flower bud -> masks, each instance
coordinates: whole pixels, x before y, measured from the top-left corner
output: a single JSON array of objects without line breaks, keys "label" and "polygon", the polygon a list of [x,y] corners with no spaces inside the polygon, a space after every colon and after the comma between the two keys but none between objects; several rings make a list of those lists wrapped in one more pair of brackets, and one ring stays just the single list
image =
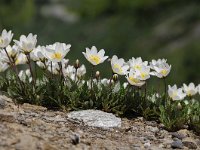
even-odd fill
[{"label": "flower bud", "polygon": [[182,109],[182,106],[180,102],[179,102],[177,106],[177,109],[180,110]]},{"label": "flower bud", "polygon": [[100,72],[98,71],[96,71],[95,77],[98,81],[100,77]]},{"label": "flower bud", "polygon": [[116,82],[118,81],[118,76],[119,75],[115,74],[113,76],[113,81]]},{"label": "flower bud", "polygon": [[80,63],[78,59],[76,60],[74,65],[75,69],[78,69],[80,67]]}]

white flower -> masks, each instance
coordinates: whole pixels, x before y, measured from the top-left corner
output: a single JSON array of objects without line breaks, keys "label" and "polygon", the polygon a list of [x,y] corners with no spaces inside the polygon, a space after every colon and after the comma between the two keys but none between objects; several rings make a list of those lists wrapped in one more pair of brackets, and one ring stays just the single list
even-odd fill
[{"label": "white flower", "polygon": [[67,68],[63,69],[63,73],[65,77],[69,77],[70,79],[75,80],[75,74],[76,68],[75,70],[74,66],[70,65],[68,65]]},{"label": "white flower", "polygon": [[44,63],[40,61],[37,61],[36,63],[40,68],[45,69],[46,67]]},{"label": "white flower", "polygon": [[199,92],[200,95],[200,83],[197,87],[197,91]]},{"label": "white flower", "polygon": [[[100,89],[101,89],[101,85],[100,81],[99,83],[97,79],[93,79],[92,82],[93,80],[92,84],[93,86],[92,87],[94,87],[94,85],[98,87]],[[89,89],[91,89],[91,83],[91,79],[87,81],[88,90]]]},{"label": "white flower", "polygon": [[0,61],[4,63],[8,63],[9,65],[10,61],[5,51],[4,50],[0,50],[0,54],[1,58],[0,56]]},{"label": "white flower", "polygon": [[57,42],[52,45],[50,45],[46,46],[46,50],[45,55],[47,59],[53,62],[61,62],[66,55],[70,50],[71,45],[70,44],[66,45],[65,43],[61,43]]},{"label": "white flower", "polygon": [[132,68],[130,71],[126,76],[127,79],[130,84],[136,86],[140,87],[145,84],[145,81],[140,80],[137,75],[136,75],[134,70]]},{"label": "white flower", "polygon": [[128,82],[124,82],[123,84],[123,88],[126,89],[128,85]]},{"label": "white flower", "polygon": [[8,46],[10,43],[12,39],[13,35],[14,34],[10,31],[8,32],[4,29],[1,34],[0,37],[0,48],[4,48]]},{"label": "white flower", "polygon": [[16,59],[14,58],[18,55],[19,51],[19,47],[17,45],[13,45],[12,48],[9,44],[6,48],[6,50],[10,58],[11,57],[12,59]]},{"label": "white flower", "polygon": [[31,74],[29,69],[25,70],[21,70],[18,75],[20,79],[22,82],[26,82],[27,78],[30,83],[32,80]]},{"label": "white flower", "polygon": [[155,103],[158,98],[161,98],[161,95],[158,93],[154,93],[151,95],[147,96],[147,99],[154,103]]},{"label": "white flower", "polygon": [[157,60],[152,60],[152,62],[150,62],[150,67],[155,71],[151,72],[151,75],[156,76],[159,78],[163,78],[167,76],[171,70],[171,65],[168,64],[167,61],[168,60],[162,59],[163,60],[159,59],[156,61]]},{"label": "white flower", "polygon": [[19,47],[24,54],[28,54],[32,51],[34,51],[32,50],[36,47],[37,39],[37,35],[33,35],[32,33],[28,33],[30,34],[26,37],[25,35],[21,35],[20,38],[20,39],[19,41],[15,40],[14,41]]},{"label": "white flower", "polygon": [[0,72],[4,72],[7,68],[8,70],[9,65],[8,64],[1,61],[0,62]]},{"label": "white flower", "polygon": [[129,66],[127,65],[126,64],[124,60],[125,59],[120,58],[119,60],[118,57],[115,55],[114,55],[111,60],[111,65],[113,72],[118,74],[121,75],[125,75],[126,74],[128,69],[129,69]]},{"label": "white flower", "polygon": [[57,62],[53,62],[49,61],[47,62],[48,66],[47,64],[48,68],[47,68],[50,73],[51,71],[51,73],[56,75],[60,73],[60,67]]},{"label": "white flower", "polygon": [[183,84],[183,88],[182,86],[184,92],[185,92],[187,96],[192,96],[196,94],[198,89],[196,88],[198,87],[195,87],[194,83],[190,83],[188,86],[185,84]]},{"label": "white flower", "polygon": [[80,78],[86,74],[86,69],[85,65],[81,65],[77,70],[77,76]]},{"label": "white flower", "polygon": [[100,79],[102,80],[100,81],[102,85],[106,87],[110,85],[110,81],[112,83],[115,81],[105,78],[104,79]]},{"label": "white flower", "polygon": [[128,61],[128,65],[129,65],[131,69],[135,70],[136,69],[140,70],[142,67],[143,66],[147,66],[148,64],[148,62],[146,61],[143,62],[141,57],[136,58],[132,57],[133,58]]},{"label": "white flower", "polygon": [[140,69],[138,69],[132,70],[135,72],[135,76],[140,80],[144,80],[142,81],[149,79],[150,77],[150,67],[148,66],[142,65]]},{"label": "white flower", "polygon": [[97,52],[97,48],[94,46],[93,45],[91,49],[87,48],[86,47],[86,52],[82,52],[85,57],[91,64],[96,65],[97,65],[104,62],[108,57],[109,56],[104,56],[105,52],[102,48],[99,52]]},{"label": "white flower", "polygon": [[116,82],[118,83],[115,83],[113,88],[112,91],[114,93],[116,93],[120,90],[121,86],[120,82]]},{"label": "white flower", "polygon": [[26,55],[22,53],[19,53],[16,58],[15,63],[15,65],[26,64],[28,61]]},{"label": "white flower", "polygon": [[177,86],[175,85],[171,87],[172,86],[168,85],[168,94],[172,100],[183,100],[185,98],[186,94],[184,93],[183,92],[182,88],[177,88]]},{"label": "white flower", "polygon": [[69,59],[65,59],[65,57],[61,62],[63,68],[66,68],[68,65]]},{"label": "white flower", "polygon": [[38,47],[34,49],[30,54],[30,56],[33,61],[44,61],[46,59],[45,54],[45,47],[43,46],[36,46]]}]

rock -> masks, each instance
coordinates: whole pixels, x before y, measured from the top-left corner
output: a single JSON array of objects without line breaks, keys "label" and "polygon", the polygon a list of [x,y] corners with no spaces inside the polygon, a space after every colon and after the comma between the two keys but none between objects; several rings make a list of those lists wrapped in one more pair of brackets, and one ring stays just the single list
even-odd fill
[{"label": "rock", "polygon": [[149,148],[151,146],[150,142],[148,142],[144,144],[144,148]]},{"label": "rock", "polygon": [[187,139],[186,137],[183,141],[184,146],[189,148],[190,149],[197,149],[197,145],[194,143],[194,139],[193,139],[189,137]]},{"label": "rock", "polygon": [[178,134],[183,135],[181,136],[188,137],[189,135],[189,131],[186,129],[182,129],[178,131]]},{"label": "rock", "polygon": [[190,149],[197,149],[197,145],[193,142],[187,141],[183,141],[183,144],[184,146],[189,148]]},{"label": "rock", "polygon": [[200,141],[199,138],[196,142],[197,145],[200,146]]},{"label": "rock", "polygon": [[159,129],[157,127],[147,126],[146,125],[146,129],[154,133],[160,132],[159,131]]},{"label": "rock", "polygon": [[111,113],[107,113],[99,110],[84,110],[82,111],[74,111],[68,114],[68,118],[82,122],[87,125],[90,126],[104,128],[121,127],[121,118],[117,118],[116,116]]},{"label": "rock", "polygon": [[174,140],[171,144],[171,147],[174,148],[183,149],[184,145],[183,147],[183,144],[181,140],[176,140],[175,142]]},{"label": "rock", "polygon": [[164,145],[163,144],[159,144],[158,148],[159,147],[160,148],[164,148]]},{"label": "rock", "polygon": [[15,117],[13,113],[1,112],[0,113],[0,122],[7,122],[12,123],[16,122],[16,121]]},{"label": "rock", "polygon": [[175,132],[172,132],[171,134],[173,138],[175,138],[173,137],[180,139],[181,141],[184,137],[185,138],[187,137],[183,134]]},{"label": "rock", "polygon": [[0,98],[0,109],[4,109],[6,105],[6,103],[4,99]]},{"label": "rock", "polygon": [[71,138],[72,144],[75,145],[79,144],[80,142],[80,135],[78,134],[74,134]]}]

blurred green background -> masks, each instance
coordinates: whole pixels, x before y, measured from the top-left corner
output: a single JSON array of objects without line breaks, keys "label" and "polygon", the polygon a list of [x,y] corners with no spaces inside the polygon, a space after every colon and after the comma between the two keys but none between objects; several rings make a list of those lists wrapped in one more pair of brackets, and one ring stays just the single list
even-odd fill
[{"label": "blurred green background", "polygon": [[[169,63],[172,64],[172,71],[168,79],[169,84],[177,83],[176,84],[188,83],[191,81],[195,83],[200,83],[200,0],[0,0],[0,30],[5,28],[13,30],[15,34],[14,38],[17,39],[22,34],[27,34],[31,32],[38,35],[38,44],[43,45],[51,44],[57,41],[73,44],[70,53],[66,56],[70,59],[70,63],[73,63],[75,59],[79,59],[88,66],[89,66],[81,52],[85,51],[85,47],[90,47],[94,45],[99,49],[105,49],[107,55],[111,56],[115,54],[128,60],[129,58],[141,56],[144,60],[148,60],[160,58],[167,58]],[[103,75],[108,77],[111,74],[109,62],[98,66],[97,69],[101,71]]]}]

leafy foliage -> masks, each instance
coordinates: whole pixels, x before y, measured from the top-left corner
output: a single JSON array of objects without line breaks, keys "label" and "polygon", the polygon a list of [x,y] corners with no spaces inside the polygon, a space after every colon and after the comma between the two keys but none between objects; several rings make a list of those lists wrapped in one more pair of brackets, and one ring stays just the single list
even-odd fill
[{"label": "leafy foliage", "polygon": [[23,82],[23,88],[19,83],[15,75],[11,71],[7,71],[6,76],[0,78],[0,85],[1,91],[5,91],[13,98],[19,103],[29,103],[37,105],[41,105],[46,107],[50,109],[60,109],[68,111],[74,110],[89,109],[99,109],[107,112],[111,112],[117,115],[122,116],[135,116],[142,116],[146,119],[159,121],[164,124],[165,128],[170,131],[175,131],[180,129],[187,125],[196,132],[199,133],[200,131],[200,105],[199,101],[195,100],[172,101],[168,96],[165,100],[166,95],[159,95],[155,90],[147,91],[144,87],[143,89],[134,87],[129,85],[126,89],[119,81],[109,85],[110,86],[106,86],[102,84],[94,84],[92,89],[88,88],[87,82],[84,83],[72,81],[70,78],[65,79],[64,84],[62,85],[60,76],[53,76],[53,79],[49,73],[45,73],[37,80],[37,84],[34,86],[30,83],[28,78],[26,78],[26,82]]}]

